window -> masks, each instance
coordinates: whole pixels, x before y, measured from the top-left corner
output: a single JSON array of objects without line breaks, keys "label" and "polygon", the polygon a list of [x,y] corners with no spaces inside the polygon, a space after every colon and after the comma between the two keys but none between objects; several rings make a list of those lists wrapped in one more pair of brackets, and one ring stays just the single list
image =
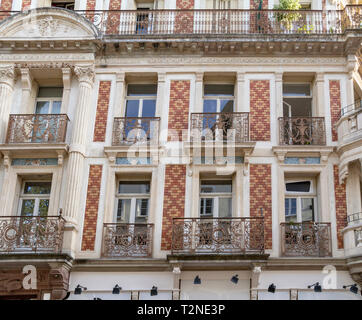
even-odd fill
[{"label": "window", "polygon": [[131,181],[127,182],[123,181],[119,181],[118,188],[116,196],[116,206],[117,210],[115,219],[117,223],[147,223],[149,212],[150,184],[149,182],[137,181]]},{"label": "window", "polygon": [[305,180],[301,181],[290,181],[286,182],[285,186],[285,222],[309,222],[316,221],[317,216],[316,211],[317,198],[313,180]]},{"label": "window", "polygon": [[232,217],[232,180],[205,180],[201,181],[200,194],[200,217],[217,218]]},{"label": "window", "polygon": [[19,204],[19,216],[47,216],[48,214],[49,203],[51,187],[51,181],[25,181],[23,184]]},{"label": "window", "polygon": [[295,83],[284,83],[283,86],[283,117],[312,117],[312,98],[311,87],[309,83],[293,84]]},{"label": "window", "polygon": [[61,110],[62,96],[63,92],[63,88],[61,87],[40,87],[38,93],[38,95],[36,101],[36,106],[35,113],[38,114],[59,114]]},{"label": "window", "polygon": [[75,6],[75,1],[66,1],[62,0],[58,1],[57,0],[53,0],[51,4],[52,7],[55,7],[62,8],[70,10],[74,10]]}]

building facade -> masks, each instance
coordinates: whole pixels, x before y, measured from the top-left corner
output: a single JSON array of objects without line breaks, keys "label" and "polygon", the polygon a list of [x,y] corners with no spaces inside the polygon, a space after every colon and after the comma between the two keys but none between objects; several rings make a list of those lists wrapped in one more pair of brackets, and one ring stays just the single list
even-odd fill
[{"label": "building facade", "polygon": [[[75,0],[0,0],[0,299],[288,299],[362,299],[362,295],[350,291],[352,285],[362,286],[362,52],[361,5],[357,1],[303,0],[299,11],[277,11],[278,1],[230,0]],[[34,269],[37,285],[25,286],[23,278]],[[322,285],[322,292],[315,292],[315,283]],[[276,286],[275,293],[267,292],[272,283]],[[111,293],[117,284],[121,290]]]}]

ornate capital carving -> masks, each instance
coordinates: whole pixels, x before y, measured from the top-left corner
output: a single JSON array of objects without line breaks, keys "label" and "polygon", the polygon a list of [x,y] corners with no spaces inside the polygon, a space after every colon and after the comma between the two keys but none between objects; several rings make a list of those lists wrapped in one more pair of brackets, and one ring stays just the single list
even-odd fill
[{"label": "ornate capital carving", "polygon": [[5,83],[11,86],[12,87],[14,83],[14,81],[16,77],[15,71],[13,65],[7,65],[5,66],[0,66],[0,83]]},{"label": "ornate capital carving", "polygon": [[91,86],[93,83],[95,74],[94,71],[94,65],[86,65],[82,66],[78,65],[74,67],[74,71],[80,83],[81,82],[86,82],[90,84]]}]

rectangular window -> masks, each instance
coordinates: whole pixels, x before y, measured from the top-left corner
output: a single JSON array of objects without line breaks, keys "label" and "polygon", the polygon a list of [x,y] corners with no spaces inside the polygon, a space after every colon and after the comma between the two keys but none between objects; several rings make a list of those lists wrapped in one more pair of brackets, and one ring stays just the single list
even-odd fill
[{"label": "rectangular window", "polygon": [[38,93],[38,95],[36,101],[36,108],[35,113],[38,114],[60,114],[61,108],[63,89],[62,87],[40,87]]},{"label": "rectangular window", "polygon": [[299,84],[283,83],[283,117],[312,117],[312,97],[311,88],[310,84],[303,83]]},{"label": "rectangular window", "polygon": [[48,214],[51,186],[51,181],[25,181],[23,184],[19,204],[19,216],[47,216]]}]

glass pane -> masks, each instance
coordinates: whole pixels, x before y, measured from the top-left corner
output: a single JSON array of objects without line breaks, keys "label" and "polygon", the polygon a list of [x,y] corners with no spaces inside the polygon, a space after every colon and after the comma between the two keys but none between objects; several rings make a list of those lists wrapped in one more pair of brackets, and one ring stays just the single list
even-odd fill
[{"label": "glass pane", "polygon": [[119,191],[118,189],[119,194],[128,194],[132,193],[132,194],[136,193],[141,194],[149,194],[150,192],[150,183],[148,182],[120,182],[119,185]]},{"label": "glass pane", "polygon": [[149,199],[137,199],[136,202],[136,207],[135,222],[138,223],[145,223],[147,222],[148,212],[148,207]]},{"label": "glass pane", "polygon": [[120,199],[118,200],[117,217],[117,223],[130,223],[130,213],[131,203],[131,199]]},{"label": "glass pane", "polygon": [[302,96],[300,97],[306,96],[310,96],[310,85],[308,84],[283,84],[283,95],[286,96]]},{"label": "glass pane", "polygon": [[126,105],[126,117],[138,117],[139,115],[139,100],[127,100]]},{"label": "glass pane", "polygon": [[54,114],[60,114],[61,108],[61,101],[53,101],[52,109],[51,113]]},{"label": "glass pane", "polygon": [[215,199],[209,198],[207,199],[203,198],[205,199],[200,199],[200,216],[213,216],[213,200]]},{"label": "glass pane", "polygon": [[48,114],[49,112],[49,108],[50,104],[49,101],[38,101],[36,105],[36,109],[35,113],[38,114]]},{"label": "glass pane", "polygon": [[26,182],[24,188],[24,194],[50,194],[51,186],[51,182]]},{"label": "glass pane", "polygon": [[38,97],[41,98],[51,98],[62,97],[63,93],[63,88],[61,87],[40,87],[38,93]]},{"label": "glass pane", "polygon": [[[290,112],[292,117],[311,117],[312,115],[312,98],[284,98],[284,104],[285,106],[287,102],[290,106],[291,107],[287,106],[288,107],[283,109],[284,113],[284,116],[289,116],[289,110]],[[285,114],[286,112],[288,110],[288,114]]]},{"label": "glass pane", "polygon": [[302,198],[301,201],[302,220],[302,222],[309,221],[314,221],[314,199],[312,198]]},{"label": "glass pane", "polygon": [[41,216],[47,216],[48,212],[49,203],[49,199],[41,199],[39,202],[39,206],[38,215]]},{"label": "glass pane", "polygon": [[220,112],[233,112],[233,100],[221,100],[220,103]]},{"label": "glass pane", "polygon": [[231,193],[232,191],[232,181],[228,180],[214,181],[209,180],[211,181],[201,181],[201,193]]},{"label": "glass pane", "polygon": [[232,215],[232,198],[219,198],[219,216],[220,218],[227,217],[231,217]]},{"label": "glass pane", "polygon": [[127,95],[130,96],[156,96],[157,94],[157,85],[155,84],[129,84],[128,86],[128,90]]},{"label": "glass pane", "polygon": [[310,192],[311,182],[309,181],[300,181],[302,182],[286,183],[286,191],[291,192]]},{"label": "glass pane", "polygon": [[204,95],[207,96],[217,95],[218,96],[233,96],[234,94],[234,85],[223,85],[213,84],[209,84],[204,86]]},{"label": "glass pane", "polygon": [[27,199],[22,201],[21,216],[33,216],[34,212],[35,203],[35,199]]},{"label": "glass pane", "polygon": [[286,198],[285,201],[285,221],[288,222],[297,222],[297,199],[295,198]]},{"label": "glass pane", "polygon": [[142,117],[155,117],[156,100],[143,100]]},{"label": "glass pane", "polygon": [[211,100],[205,99],[207,100],[204,100],[203,112],[206,113],[216,113],[217,111],[217,100]]}]

